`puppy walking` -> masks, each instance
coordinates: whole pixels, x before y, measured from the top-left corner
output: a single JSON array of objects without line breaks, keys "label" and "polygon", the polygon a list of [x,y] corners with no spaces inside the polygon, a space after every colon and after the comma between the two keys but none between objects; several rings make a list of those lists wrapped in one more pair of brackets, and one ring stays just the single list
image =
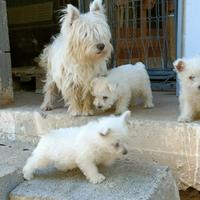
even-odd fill
[{"label": "puppy walking", "polygon": [[177,73],[180,85],[179,104],[180,102],[180,116],[178,117],[178,121],[181,122],[189,122],[193,120],[198,115],[200,115],[200,56],[198,56],[188,59],[184,58],[176,60],[173,64]]},{"label": "puppy walking", "polygon": [[138,96],[142,96],[144,100],[144,108],[150,108],[154,106],[152,100],[153,99],[152,94],[149,77],[143,63],[139,62],[134,65],[130,64],[120,66],[109,71],[107,76],[101,77],[96,78],[91,82],[92,94],[95,98],[93,103],[98,110],[106,110],[110,108],[114,105],[116,107],[115,112],[116,114],[120,114],[127,110],[130,103],[132,99],[136,99]]},{"label": "puppy walking", "polygon": [[[125,111],[122,115],[117,117],[113,116],[105,117],[98,120],[90,122],[84,126],[78,127],[64,128],[50,131],[50,133],[43,136],[42,137],[32,155],[28,160],[23,170],[24,178],[30,180],[33,176],[34,171],[39,168],[43,168],[50,164],[54,165],[57,169],[65,171],[70,170],[74,168],[79,167],[80,169],[89,181],[94,184],[102,182],[105,178],[103,174],[99,173],[98,170],[97,165],[101,164],[106,165],[112,164],[112,162],[123,155],[127,153],[126,144],[126,139],[128,135],[128,123],[130,116],[130,111]],[[39,124],[45,124],[45,119],[42,118],[38,112],[35,116],[37,125],[40,131],[42,129]],[[43,119],[44,123],[41,123]]]},{"label": "puppy walking", "polygon": [[106,17],[104,13],[104,8],[102,4],[102,0],[95,0],[90,4],[89,13],[81,14],[77,8],[69,4],[66,9],[63,10],[63,16],[61,20],[61,32],[55,37],[53,42],[45,48],[40,56],[40,65],[45,68],[47,72],[46,77],[46,82],[44,88],[44,94],[45,92],[44,100],[41,106],[41,110],[49,110],[53,109],[53,105],[57,91],[61,93],[70,114],[75,116],[80,115],[88,115],[93,114],[92,101],[89,84],[92,79],[98,75],[105,75],[107,72],[107,62],[111,56],[112,46],[110,42],[111,38],[110,28],[108,26]]}]

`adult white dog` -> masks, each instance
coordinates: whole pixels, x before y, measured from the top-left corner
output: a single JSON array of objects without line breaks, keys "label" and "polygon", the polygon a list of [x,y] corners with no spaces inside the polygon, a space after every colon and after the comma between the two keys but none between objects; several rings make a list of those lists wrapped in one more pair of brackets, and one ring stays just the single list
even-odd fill
[{"label": "adult white dog", "polygon": [[[39,143],[29,159],[23,169],[24,178],[30,180],[33,176],[33,174],[36,169],[45,167],[51,164],[55,166],[58,170],[62,170],[66,171],[74,168],[79,167],[80,169],[89,181],[94,184],[102,182],[105,178],[104,175],[100,174],[98,171],[97,165],[101,164],[106,165],[112,164],[112,162],[123,155],[127,153],[126,145],[127,141],[128,131],[128,123],[130,116],[130,111],[127,111],[118,117],[112,116],[102,118],[97,121],[92,121],[87,124],[80,127],[62,128],[63,129],[52,130],[47,134],[43,135]],[[47,119],[42,118],[39,113],[35,114],[36,123],[40,133],[46,130],[49,127],[45,127],[45,123]]]},{"label": "adult white dog", "polygon": [[93,113],[92,104],[92,97],[89,91],[90,81],[98,75],[102,75],[107,73],[107,68],[106,63],[109,59],[112,51],[112,46],[110,42],[111,36],[110,29],[107,23],[106,17],[104,13],[104,8],[102,4],[102,0],[94,0],[90,6],[89,12],[84,14],[80,14],[79,10],[75,7],[69,4],[66,9],[63,10],[63,16],[61,20],[61,31],[54,39],[52,43],[46,47],[40,57],[40,65],[46,68],[47,72],[46,77],[46,82],[44,88],[44,92],[45,94],[43,103],[41,106],[41,110],[49,110],[53,109],[53,103],[55,99],[55,95],[56,91],[60,91],[66,105],[70,107],[68,109],[72,115],[88,115]]},{"label": "adult white dog", "polygon": [[143,63],[139,62],[134,65],[130,64],[120,66],[113,69],[109,71],[107,76],[94,78],[91,82],[92,94],[95,98],[93,102],[97,110],[105,110],[109,109],[115,105],[115,113],[120,114],[126,110],[130,104],[131,100],[136,100],[140,95],[144,100],[144,108],[150,108],[154,106],[150,82],[148,74]]},{"label": "adult white dog", "polygon": [[200,56],[195,56],[195,57],[187,59],[186,58],[178,59],[173,63],[175,70],[177,73],[180,85],[179,103],[180,105],[180,116],[178,117],[178,121],[181,122],[190,122],[200,114]]}]

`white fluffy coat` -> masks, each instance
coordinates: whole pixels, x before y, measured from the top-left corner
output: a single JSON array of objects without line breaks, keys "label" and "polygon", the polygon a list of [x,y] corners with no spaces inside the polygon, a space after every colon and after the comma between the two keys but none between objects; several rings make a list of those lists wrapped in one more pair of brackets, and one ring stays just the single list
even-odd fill
[{"label": "white fluffy coat", "polygon": [[103,75],[107,73],[107,68],[106,64],[110,57],[112,49],[112,46],[110,42],[111,38],[111,34],[104,11],[104,8],[102,4],[102,0],[95,0],[91,3],[89,12],[84,14],[80,14],[79,10],[73,6],[69,4],[66,9],[63,10],[63,16],[61,20],[61,31],[54,39],[52,43],[45,48],[40,56],[40,65],[47,69],[46,82],[44,88],[44,92],[45,94],[43,103],[41,106],[41,110],[49,110],[53,109],[53,105],[55,98],[57,92],[61,92],[63,98],[66,106],[69,106],[69,112],[73,115],[88,115],[93,113],[92,102],[92,98],[89,91],[90,91],[89,84],[92,79],[98,75]]},{"label": "white fluffy coat", "polygon": [[189,122],[193,120],[200,114],[200,56],[196,56],[194,57],[189,59],[185,58],[178,59],[173,63],[178,76],[178,78],[180,85],[179,101],[180,107],[180,116],[178,117],[178,121],[181,122]]},{"label": "white fluffy coat", "polygon": [[[42,137],[32,155],[27,161],[27,162],[23,169],[24,178],[30,180],[33,176],[34,171],[39,168],[43,168],[50,164],[54,165],[58,170],[62,170],[66,171],[74,168],[79,167],[80,169],[89,181],[95,184],[101,182],[105,179],[104,175],[100,174],[98,171],[97,165],[101,164],[108,165],[118,158],[127,153],[126,144],[126,140],[128,132],[128,122],[130,115],[130,111],[126,111],[124,114],[118,117],[112,116],[102,118],[96,121],[89,122],[88,124],[78,127],[64,128],[50,131],[50,133],[43,136]],[[47,119],[44,119],[37,113],[35,114],[37,126],[44,125]],[[41,127],[38,128],[41,130]]]},{"label": "white fluffy coat", "polygon": [[150,108],[154,106],[152,100],[152,94],[149,77],[143,63],[139,62],[134,65],[130,64],[120,66],[109,71],[107,76],[95,78],[91,83],[92,90],[92,94],[95,98],[93,103],[97,109],[102,110],[106,110],[110,108],[114,105],[116,107],[115,111],[116,115],[121,113],[128,109],[131,99],[135,99],[136,97],[141,96],[144,98],[144,108]]}]

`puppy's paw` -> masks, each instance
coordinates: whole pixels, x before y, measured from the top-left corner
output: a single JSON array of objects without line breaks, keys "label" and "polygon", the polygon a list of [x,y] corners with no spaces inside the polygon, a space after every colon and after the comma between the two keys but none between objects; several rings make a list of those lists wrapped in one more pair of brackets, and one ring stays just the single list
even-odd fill
[{"label": "puppy's paw", "polygon": [[184,123],[188,123],[192,121],[192,118],[191,117],[183,116],[179,116],[178,118],[178,122]]},{"label": "puppy's paw", "polygon": [[31,172],[26,171],[28,170],[23,170],[23,175],[24,179],[29,180],[31,180],[33,177],[33,173]]},{"label": "puppy's paw", "polygon": [[42,104],[40,107],[41,110],[44,111],[48,111],[53,110],[53,106],[51,105]]},{"label": "puppy's paw", "polygon": [[95,176],[90,178],[89,180],[91,183],[96,184],[103,182],[105,180],[105,176],[101,174],[99,174],[95,175]]},{"label": "puppy's paw", "polygon": [[152,103],[147,103],[144,105],[145,106],[143,107],[148,109],[149,108],[153,108],[154,106],[154,104]]}]

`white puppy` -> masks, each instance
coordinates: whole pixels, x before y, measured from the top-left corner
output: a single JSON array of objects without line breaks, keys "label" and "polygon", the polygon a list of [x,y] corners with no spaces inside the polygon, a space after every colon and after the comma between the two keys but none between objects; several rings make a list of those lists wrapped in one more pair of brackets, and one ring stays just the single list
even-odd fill
[{"label": "white puppy", "polygon": [[200,56],[198,56],[188,59],[184,58],[180,59],[177,59],[173,64],[177,73],[180,85],[179,104],[180,102],[180,115],[178,119],[179,122],[189,122],[193,120],[200,112]]},{"label": "white puppy", "polygon": [[127,110],[131,100],[141,95],[144,99],[144,108],[150,108],[154,106],[152,100],[152,94],[149,77],[145,68],[144,63],[139,62],[134,65],[130,64],[120,66],[109,71],[107,76],[103,77],[98,77],[94,79],[91,83],[92,90],[92,94],[95,98],[93,103],[98,110],[106,110],[111,108],[114,104],[116,108],[115,113],[119,114]]},{"label": "white puppy", "polygon": [[104,8],[102,4],[102,0],[94,0],[91,4],[88,12],[84,14],[80,14],[79,10],[75,7],[69,4],[63,11],[63,16],[61,20],[61,31],[54,39],[52,43],[45,48],[40,56],[40,66],[45,67],[47,72],[46,77],[46,82],[44,88],[44,92],[45,94],[43,103],[41,106],[41,110],[49,110],[53,109],[53,105],[55,98],[57,92],[61,92],[63,98],[66,106],[69,106],[68,111],[73,115],[88,115],[93,114],[92,100],[89,84],[92,79],[98,75],[103,75],[107,73],[107,68],[106,64],[110,57],[111,56],[112,46],[110,42],[111,38],[110,28],[109,28],[105,14]]},{"label": "white puppy", "polygon": [[[128,132],[128,122],[130,115],[130,111],[127,111],[118,117],[112,116],[102,118],[96,121],[92,121],[85,125],[80,127],[63,128],[61,129],[53,130],[48,134],[42,137],[32,155],[28,160],[23,170],[24,178],[30,180],[33,176],[34,171],[39,168],[45,167],[49,164],[53,164],[58,170],[62,170],[66,171],[74,168],[79,167],[80,169],[89,181],[94,184],[102,182],[105,178],[104,175],[100,174],[98,171],[97,165],[101,164],[108,165],[118,158],[127,153],[126,144],[126,140]],[[37,124],[41,124],[40,120],[46,120],[41,118],[40,114],[36,114],[36,120]]]}]

